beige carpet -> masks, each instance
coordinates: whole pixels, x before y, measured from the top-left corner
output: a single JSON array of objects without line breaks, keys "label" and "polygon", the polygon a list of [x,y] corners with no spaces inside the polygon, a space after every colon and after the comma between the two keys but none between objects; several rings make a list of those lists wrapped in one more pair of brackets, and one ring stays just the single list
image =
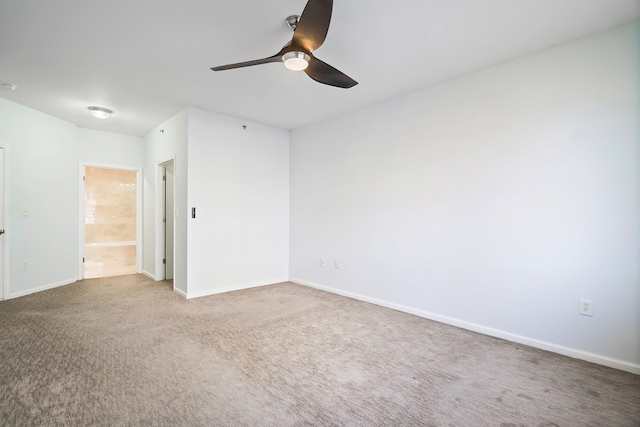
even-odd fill
[{"label": "beige carpet", "polygon": [[599,366],[451,327],[410,315],[288,283],[185,301],[171,291],[169,284],[154,282],[140,275],[91,280],[0,303],[0,425],[257,426],[607,426],[640,426],[640,376]]}]

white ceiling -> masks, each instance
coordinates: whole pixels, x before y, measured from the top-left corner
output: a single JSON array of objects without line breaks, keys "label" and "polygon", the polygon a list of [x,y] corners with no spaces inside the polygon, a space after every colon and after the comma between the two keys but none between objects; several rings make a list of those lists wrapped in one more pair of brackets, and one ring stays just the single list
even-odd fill
[{"label": "white ceiling", "polygon": [[[301,13],[307,0],[103,0],[0,0],[0,82],[18,85],[15,91],[0,90],[0,96],[84,127],[141,136],[188,105],[288,129],[292,129],[390,97],[472,72],[640,18],[640,0],[396,0],[392,1],[334,0],[332,23],[326,41],[314,54],[360,83],[348,90],[321,85],[300,72],[292,72],[277,63],[214,73],[209,67],[269,56],[276,53],[293,35],[283,22],[287,16]],[[91,117],[87,109],[90,104],[114,109],[113,117],[103,122]]]}]

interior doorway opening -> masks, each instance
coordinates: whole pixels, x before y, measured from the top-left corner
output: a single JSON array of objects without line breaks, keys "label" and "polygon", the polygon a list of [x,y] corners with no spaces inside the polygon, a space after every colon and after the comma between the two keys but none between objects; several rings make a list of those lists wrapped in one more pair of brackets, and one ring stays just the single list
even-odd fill
[{"label": "interior doorway opening", "polygon": [[173,280],[174,276],[174,267],[175,215],[175,171],[174,160],[161,164],[162,172],[162,181],[163,185],[162,192],[162,207],[163,211],[162,218],[162,254],[163,260],[164,280]]},{"label": "interior doorway opening", "polygon": [[82,255],[81,278],[97,278],[138,273],[138,232],[139,172],[134,170],[82,165],[83,196],[84,202],[82,208]]},{"label": "interior doorway opening", "polygon": [[0,302],[6,298],[4,287],[6,282],[5,279],[5,264],[4,260],[5,256],[5,239],[4,207],[4,176],[5,170],[4,163],[5,159],[4,152],[4,148],[0,146]]}]

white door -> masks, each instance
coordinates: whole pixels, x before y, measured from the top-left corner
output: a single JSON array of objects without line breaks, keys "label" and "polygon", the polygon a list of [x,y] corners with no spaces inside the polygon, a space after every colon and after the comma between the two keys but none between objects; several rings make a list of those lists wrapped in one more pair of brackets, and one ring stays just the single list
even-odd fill
[{"label": "white door", "polygon": [[4,259],[4,191],[4,149],[0,147],[0,300],[3,300],[5,296],[4,293],[4,267],[3,263]]},{"label": "white door", "polygon": [[165,224],[165,252],[164,256],[165,262],[165,280],[173,280],[174,272],[174,224],[175,220],[174,197],[174,180],[175,175],[173,162],[172,162],[165,165],[165,209],[164,218],[166,219]]}]

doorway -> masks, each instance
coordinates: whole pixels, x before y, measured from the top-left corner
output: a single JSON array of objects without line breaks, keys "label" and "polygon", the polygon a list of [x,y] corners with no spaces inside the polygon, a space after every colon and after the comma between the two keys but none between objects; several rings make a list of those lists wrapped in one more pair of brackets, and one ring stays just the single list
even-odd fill
[{"label": "doorway", "polygon": [[137,273],[137,235],[138,171],[130,170],[89,166],[83,166],[84,192],[84,236],[83,279],[115,276]]},{"label": "doorway", "polygon": [[4,266],[5,240],[4,233],[5,235],[4,226],[5,228],[4,219],[4,169],[5,171],[4,162],[4,148],[0,147],[0,301],[4,300],[5,296],[4,289],[4,275],[5,277]]},{"label": "doorway", "polygon": [[162,251],[164,271],[164,280],[173,280],[174,276],[174,246],[175,202],[175,173],[174,160],[161,164],[162,169],[163,185],[162,193],[163,221],[163,249]]}]

